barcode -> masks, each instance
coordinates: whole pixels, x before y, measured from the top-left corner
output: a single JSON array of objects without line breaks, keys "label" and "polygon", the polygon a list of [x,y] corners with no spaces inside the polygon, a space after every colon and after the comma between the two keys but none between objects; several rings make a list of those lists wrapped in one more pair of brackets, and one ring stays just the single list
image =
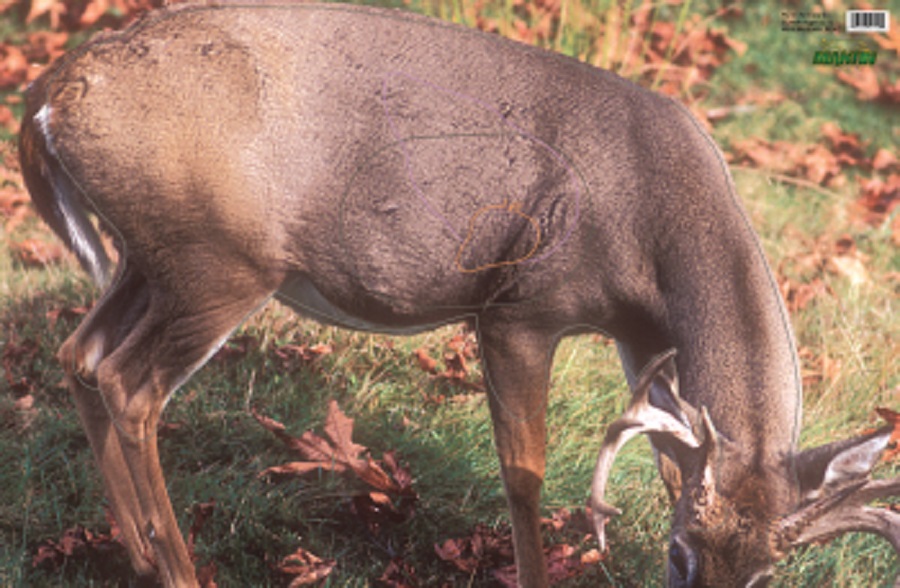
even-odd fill
[{"label": "barcode", "polygon": [[862,10],[851,10],[846,12],[846,32],[889,32],[889,11]]}]

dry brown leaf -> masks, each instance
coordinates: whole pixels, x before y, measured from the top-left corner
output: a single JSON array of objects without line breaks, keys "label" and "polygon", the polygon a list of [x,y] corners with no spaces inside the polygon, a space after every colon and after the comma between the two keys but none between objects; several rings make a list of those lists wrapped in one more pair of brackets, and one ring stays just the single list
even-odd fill
[{"label": "dry brown leaf", "polygon": [[272,466],[262,471],[257,476],[264,477],[271,475],[293,475],[300,476],[322,470],[329,470],[337,472],[342,472],[347,470],[346,466],[330,461],[326,462],[322,461],[297,461],[293,462],[289,462],[276,466]]},{"label": "dry brown leaf", "polygon": [[35,400],[33,395],[29,394],[17,399],[14,403],[14,409],[18,411],[29,411],[33,409]]},{"label": "dry brown leaf", "polygon": [[892,173],[885,180],[880,177],[868,178],[860,178],[861,195],[856,202],[856,207],[860,210],[864,221],[873,225],[879,225],[887,218],[900,203],[900,173]]},{"label": "dry brown leaf", "polygon": [[893,430],[889,442],[889,448],[884,451],[882,458],[885,461],[891,461],[900,454],[900,413],[884,407],[876,407],[876,413],[889,424],[893,426]]},{"label": "dry brown leaf", "polygon": [[310,363],[334,352],[332,344],[323,343],[318,343],[311,346],[303,344],[299,345],[290,344],[281,346],[275,349],[275,354],[284,362],[291,362],[298,359],[304,363]]},{"label": "dry brown leaf", "polygon": [[117,528],[112,528],[110,534],[96,534],[82,526],[78,525],[65,531],[58,541],[50,539],[41,542],[38,547],[32,559],[32,567],[48,567],[55,570],[70,560],[92,561],[96,565],[100,565],[111,557],[122,559],[126,557],[125,547],[117,540]]},{"label": "dry brown leaf", "polygon": [[31,0],[31,4],[29,12],[26,18],[26,23],[30,23],[43,15],[48,14],[50,18],[51,29],[59,29],[61,17],[66,14],[68,10],[66,4],[63,0]]},{"label": "dry brown leaf", "polygon": [[598,549],[595,548],[587,551],[581,555],[581,563],[587,566],[597,564],[603,560],[603,556]]},{"label": "dry brown leaf", "polygon": [[109,11],[112,6],[109,0],[91,0],[85,7],[80,17],[79,22],[80,25],[85,28],[92,26],[105,14]]},{"label": "dry brown leaf", "polygon": [[843,369],[843,363],[840,359],[831,357],[825,353],[817,354],[807,347],[801,347],[798,352],[801,362],[801,375],[804,386],[810,386],[824,382],[833,382],[839,378]]},{"label": "dry brown leaf", "polygon": [[416,588],[420,583],[413,566],[400,557],[394,557],[378,580],[389,588]]},{"label": "dry brown leaf", "polygon": [[19,122],[8,107],[4,105],[0,105],[0,126],[12,134],[17,134],[19,130]]},{"label": "dry brown leaf", "polygon": [[9,217],[14,215],[17,209],[24,207],[30,200],[25,190],[13,185],[0,187],[0,215]]},{"label": "dry brown leaf", "polygon": [[857,99],[863,101],[880,101],[892,104],[900,103],[900,79],[893,82],[879,80],[877,68],[859,66],[855,67],[836,68],[836,76],[839,80],[855,89]]},{"label": "dry brown leaf", "polygon": [[342,472],[346,470],[348,465],[345,459],[341,459],[341,457],[327,441],[310,431],[306,431],[298,439],[284,434],[281,439],[292,449],[297,451],[307,459],[320,464],[327,464],[326,468],[338,472]]},{"label": "dry brown leaf", "polygon": [[789,312],[794,313],[801,311],[810,303],[817,298],[830,293],[829,289],[825,282],[818,277],[808,283],[796,282],[787,278],[783,278],[779,280],[779,287],[787,308]]},{"label": "dry brown leaf", "polygon": [[834,154],[823,146],[819,145],[814,145],[812,149],[803,156],[800,162],[800,166],[806,170],[805,174],[807,178],[814,183],[824,185],[827,181],[836,176],[841,172],[841,167],[837,158]]},{"label": "dry brown leaf", "polygon": [[327,436],[331,439],[335,446],[335,448],[345,460],[349,461],[356,460],[360,454],[367,450],[364,446],[354,443],[352,439],[354,420],[346,416],[341,410],[335,400],[331,400],[328,406],[328,410],[324,429]]},{"label": "dry brown leaf", "polygon": [[330,575],[336,566],[335,560],[325,560],[300,547],[296,551],[282,559],[277,568],[280,572],[293,577],[288,588],[294,588],[316,583]]},{"label": "dry brown leaf", "polygon": [[260,345],[259,340],[253,335],[246,334],[230,338],[214,355],[211,361],[216,362],[230,363],[239,361],[247,356],[253,349],[257,349]]},{"label": "dry brown leaf", "polygon": [[893,243],[896,247],[900,247],[900,215],[896,215],[893,219],[891,227],[891,234]]},{"label": "dry brown leaf", "polygon": [[862,141],[858,135],[844,132],[836,123],[828,122],[823,124],[821,128],[822,134],[831,147],[831,150],[838,162],[843,166],[868,166],[872,164],[865,156],[865,147],[867,142]]},{"label": "dry brown leaf", "polygon": [[827,270],[847,278],[855,285],[861,285],[869,280],[868,272],[865,266],[867,259],[857,248],[853,239],[847,235],[838,239],[833,246],[833,254],[828,257],[826,264]]},{"label": "dry brown leaf", "polygon": [[0,44],[0,89],[12,89],[16,87],[27,79],[29,64],[27,59],[22,50],[18,47],[4,43]]},{"label": "dry brown leaf", "polygon": [[65,254],[65,250],[63,246],[57,243],[50,243],[37,239],[26,239],[26,240],[10,244],[14,255],[26,266],[41,267],[59,262]]},{"label": "dry brown leaf", "polygon": [[419,348],[414,353],[415,357],[420,368],[427,373],[433,374],[437,374],[437,361],[430,357],[427,350],[424,348]]},{"label": "dry brown leaf", "polygon": [[879,45],[883,49],[887,51],[893,51],[897,57],[900,57],[900,21],[896,18],[891,18],[891,22],[887,33],[872,35],[872,37]]},{"label": "dry brown leaf", "polygon": [[879,148],[872,160],[872,166],[875,171],[887,172],[892,171],[900,171],[900,162],[894,152],[883,148]]},{"label": "dry brown leaf", "polygon": [[292,462],[268,468],[258,475],[281,474],[302,475],[322,469],[340,473],[350,470],[362,481],[379,491],[395,493],[404,496],[414,498],[416,494],[411,487],[411,477],[407,471],[400,467],[394,454],[390,452],[385,454],[385,464],[396,478],[384,470],[381,465],[370,457],[361,455],[368,451],[366,447],[353,442],[352,438],[354,421],[342,412],[336,401],[332,400],[329,404],[324,430],[330,442],[311,431],[307,431],[298,438],[288,434],[283,424],[262,415],[253,409],[252,414],[260,424],[273,433],[289,448],[301,454],[307,460],[302,462]]},{"label": "dry brown leaf", "polygon": [[[558,544],[544,550],[550,586],[561,583],[581,575],[589,564],[576,554],[576,549],[569,544]],[[519,585],[515,565],[511,564],[493,571],[493,578],[506,588],[517,588]],[[588,561],[592,560],[589,556]]]}]

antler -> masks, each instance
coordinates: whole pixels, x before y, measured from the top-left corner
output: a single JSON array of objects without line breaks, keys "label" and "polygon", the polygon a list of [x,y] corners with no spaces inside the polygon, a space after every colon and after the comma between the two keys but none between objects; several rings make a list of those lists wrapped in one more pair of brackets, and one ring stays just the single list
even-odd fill
[{"label": "antler", "polygon": [[845,532],[870,532],[880,534],[890,542],[900,555],[900,513],[886,508],[873,508],[865,505],[876,499],[900,495],[900,478],[871,480],[854,484],[847,488],[815,501],[781,520],[778,525],[776,532],[781,541],[780,546],[793,547],[816,541],[828,539]]},{"label": "antler", "polygon": [[[700,444],[687,421],[683,407],[684,403],[678,395],[674,358],[677,352],[673,349],[654,358],[642,372],[634,389],[631,403],[622,416],[610,425],[599,453],[594,475],[590,503],[596,532],[601,552],[606,550],[605,527],[607,519],[622,512],[604,500],[606,485],[616,454],[632,438],[642,433],[659,433],[669,435],[691,448],[698,448]],[[660,392],[669,395],[670,412],[651,404],[651,392],[657,378],[664,387]]]},{"label": "antler", "polygon": [[[832,460],[825,478],[836,478],[842,482],[825,489],[822,495],[793,513],[782,518],[773,529],[773,540],[776,550],[783,553],[792,548],[813,542],[831,539],[845,532],[865,532],[879,534],[890,542],[896,552],[900,557],[900,513],[890,509],[866,506],[873,500],[900,495],[900,478],[888,479],[869,479],[870,471],[881,452],[890,440],[892,428],[888,427],[873,435],[867,436],[864,441]],[[900,574],[894,582],[894,588],[900,588]]]}]

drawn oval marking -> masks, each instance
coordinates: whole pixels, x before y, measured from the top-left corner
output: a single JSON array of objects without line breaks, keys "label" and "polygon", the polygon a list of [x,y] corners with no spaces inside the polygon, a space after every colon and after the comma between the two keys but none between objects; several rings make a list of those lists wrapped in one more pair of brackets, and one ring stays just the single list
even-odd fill
[{"label": "drawn oval marking", "polygon": [[[504,203],[485,206],[476,211],[469,220],[467,233],[457,252],[455,259],[455,264],[458,270],[463,273],[474,273],[494,268],[522,263],[535,255],[541,242],[541,230],[538,221],[532,216],[521,211],[522,202],[504,200]],[[463,264],[461,259],[466,248],[473,240],[478,217],[494,210],[511,213],[528,221],[534,230],[535,242],[529,251],[523,255],[514,259],[482,264],[472,268],[466,268]]]}]

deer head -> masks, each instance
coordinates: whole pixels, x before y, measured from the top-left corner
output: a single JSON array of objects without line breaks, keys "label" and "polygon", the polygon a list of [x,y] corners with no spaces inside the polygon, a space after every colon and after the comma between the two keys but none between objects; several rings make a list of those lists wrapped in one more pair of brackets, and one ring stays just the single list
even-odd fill
[{"label": "deer head", "polygon": [[829,539],[848,531],[880,533],[900,554],[900,512],[866,506],[871,500],[900,493],[900,478],[890,480],[870,479],[871,470],[890,441],[893,427],[784,456],[780,470],[748,462],[744,451],[716,429],[706,407],[695,408],[679,396],[674,349],[653,359],[637,380],[629,408],[609,429],[598,459],[590,502],[600,546],[606,550],[605,523],[620,511],[603,500],[615,454],[630,439],[641,433],[648,434],[657,453],[659,468],[674,504],[674,519],[671,532],[667,572],[669,587],[732,587],[748,588],[765,586],[772,575],[772,565],[796,546]]}]

